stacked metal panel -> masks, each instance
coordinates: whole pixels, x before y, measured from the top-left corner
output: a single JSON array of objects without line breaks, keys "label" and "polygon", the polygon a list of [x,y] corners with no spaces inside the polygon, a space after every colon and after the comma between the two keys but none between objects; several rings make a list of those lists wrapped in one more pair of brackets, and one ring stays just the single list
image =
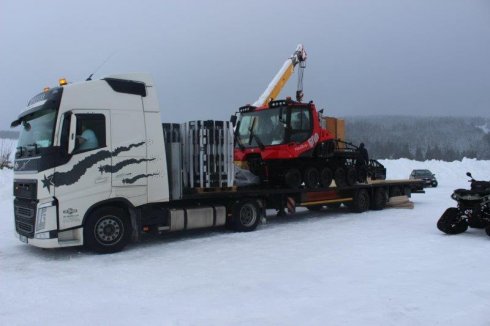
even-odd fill
[{"label": "stacked metal panel", "polygon": [[187,188],[204,188],[227,187],[233,186],[234,179],[233,158],[233,130],[229,121],[218,121],[208,120],[206,121],[191,121],[183,124],[182,133],[184,153],[183,156],[184,160],[183,164],[184,172],[184,186]]},{"label": "stacked metal panel", "polygon": [[162,124],[166,149],[169,184],[171,199],[180,199],[185,190],[197,188],[220,188],[233,186],[234,180],[233,149],[234,145],[233,138],[233,129],[229,121],[191,121],[183,124],[167,123]]}]

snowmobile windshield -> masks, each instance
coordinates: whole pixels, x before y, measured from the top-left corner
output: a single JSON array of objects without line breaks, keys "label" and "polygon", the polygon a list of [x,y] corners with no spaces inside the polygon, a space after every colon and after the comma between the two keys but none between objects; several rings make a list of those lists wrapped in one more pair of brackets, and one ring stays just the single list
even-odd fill
[{"label": "snowmobile windshield", "polygon": [[284,108],[275,108],[271,109],[260,110],[241,114],[237,130],[237,138],[241,145],[247,148],[261,146],[279,145],[286,142],[287,110]]}]

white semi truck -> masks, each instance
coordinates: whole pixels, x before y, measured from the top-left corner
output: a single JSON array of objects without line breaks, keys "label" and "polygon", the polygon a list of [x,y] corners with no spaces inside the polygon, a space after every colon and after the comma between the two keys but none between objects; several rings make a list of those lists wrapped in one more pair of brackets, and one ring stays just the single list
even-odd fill
[{"label": "white semi truck", "polygon": [[47,89],[30,100],[27,107],[11,125],[22,126],[14,166],[14,207],[16,234],[21,241],[38,247],[49,248],[85,245],[95,251],[103,253],[120,251],[130,240],[137,240],[143,232],[169,232],[226,225],[238,231],[251,231],[255,229],[268,208],[282,209],[287,206],[292,210],[296,206],[305,206],[314,209],[346,202],[357,212],[373,209],[382,209],[390,197],[402,194],[410,195],[410,190],[418,185],[417,181],[386,181],[343,188],[313,189],[297,189],[265,188],[261,186],[233,187],[233,130],[229,122],[197,121],[184,124],[162,124],[155,86],[151,77],[146,74],[126,74],[68,84],[62,81],[59,87]]}]

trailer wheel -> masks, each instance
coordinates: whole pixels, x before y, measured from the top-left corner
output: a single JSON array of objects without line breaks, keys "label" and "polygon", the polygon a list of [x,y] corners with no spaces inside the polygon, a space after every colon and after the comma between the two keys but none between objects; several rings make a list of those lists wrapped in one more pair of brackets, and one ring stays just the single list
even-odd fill
[{"label": "trailer wheel", "polygon": [[356,169],[353,167],[348,167],[346,173],[346,181],[347,185],[351,186],[355,184],[358,178]]},{"label": "trailer wheel", "polygon": [[111,253],[120,251],[126,246],[130,239],[131,231],[129,219],[126,213],[123,209],[115,207],[104,207],[94,211],[88,218],[85,224],[84,233],[84,240],[85,244],[89,249],[99,253]]},{"label": "trailer wheel", "polygon": [[374,192],[373,198],[371,204],[371,209],[376,210],[380,210],[384,209],[386,205],[387,197],[385,189],[381,188],[377,188]]},{"label": "trailer wheel", "polygon": [[346,177],[346,173],[344,168],[342,167],[340,167],[336,169],[334,173],[334,179],[337,187],[342,188],[340,187],[345,187],[347,186]]},{"label": "trailer wheel", "polygon": [[304,178],[305,184],[307,188],[317,188],[320,178],[320,174],[317,168],[313,167],[309,167],[305,170],[304,174]]},{"label": "trailer wheel", "polygon": [[260,212],[259,207],[256,201],[252,200],[245,200],[237,203],[233,205],[232,212],[232,228],[236,231],[243,232],[247,232],[255,230],[260,220]]},{"label": "trailer wheel", "polygon": [[322,187],[327,188],[331,185],[333,178],[332,170],[330,168],[326,167],[327,168],[323,168],[320,175],[320,183]]},{"label": "trailer wheel", "polygon": [[370,202],[370,197],[368,191],[364,189],[359,189],[355,194],[353,199],[352,206],[352,210],[355,212],[360,213],[369,210]]},{"label": "trailer wheel", "polygon": [[298,188],[301,184],[302,179],[301,174],[299,170],[295,168],[290,168],[286,173],[284,179],[285,177],[285,182],[287,187],[295,189]]},{"label": "trailer wheel", "polygon": [[447,234],[459,234],[464,232],[468,229],[468,225],[466,221],[462,220],[458,209],[453,207],[447,209],[440,218],[437,223],[437,228],[441,231]]}]

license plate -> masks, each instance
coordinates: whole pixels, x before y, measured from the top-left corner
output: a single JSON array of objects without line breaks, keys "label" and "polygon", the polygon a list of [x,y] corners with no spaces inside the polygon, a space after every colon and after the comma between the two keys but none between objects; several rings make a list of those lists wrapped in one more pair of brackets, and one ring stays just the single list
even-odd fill
[{"label": "license plate", "polygon": [[20,235],[19,236],[20,241],[24,242],[25,243],[29,242],[28,241],[26,236]]}]

